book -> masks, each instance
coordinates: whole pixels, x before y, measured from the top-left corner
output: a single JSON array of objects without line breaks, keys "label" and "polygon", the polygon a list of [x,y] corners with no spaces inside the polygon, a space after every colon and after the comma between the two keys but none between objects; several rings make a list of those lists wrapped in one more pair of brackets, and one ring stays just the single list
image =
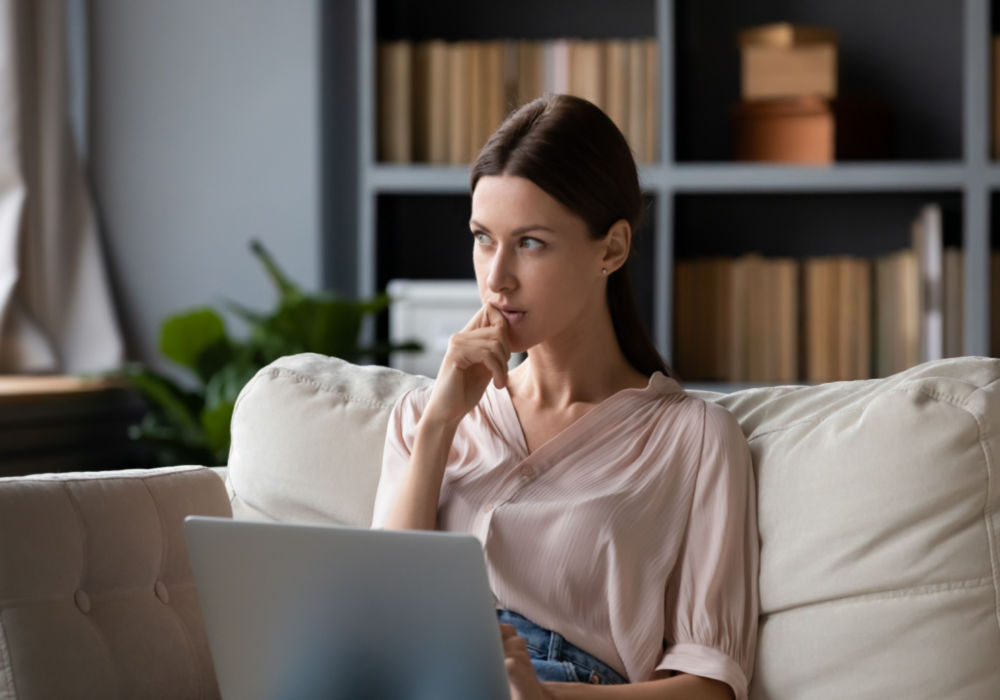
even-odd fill
[{"label": "book", "polygon": [[377,159],[385,162],[406,163],[412,160],[412,130],[413,118],[411,98],[412,82],[412,44],[407,41],[384,41],[377,44]]},{"label": "book", "polygon": [[728,328],[725,335],[728,342],[726,377],[733,382],[742,382],[749,381],[748,357],[748,299],[749,293],[747,275],[748,266],[746,256],[742,256],[730,262],[728,278],[729,306],[731,313],[728,319]]},{"label": "book", "polygon": [[895,282],[900,306],[898,316],[900,324],[899,333],[900,342],[897,346],[897,356],[895,360],[893,372],[899,372],[920,363],[920,278],[917,258],[914,249],[906,249],[896,253],[895,260],[896,265]]},{"label": "book", "polygon": [[467,43],[464,55],[467,62],[466,85],[463,103],[463,117],[467,124],[466,132],[468,140],[464,146],[464,156],[457,162],[466,163],[471,162],[485,141],[487,134],[484,135],[486,119],[485,113],[488,88],[487,85],[486,42],[471,41]]},{"label": "book", "polygon": [[502,46],[503,76],[504,90],[503,88],[502,120],[520,105],[518,96],[519,52],[519,42],[514,40],[506,40],[501,42]]},{"label": "book", "polygon": [[746,294],[742,312],[746,316],[745,329],[745,336],[747,355],[747,381],[765,381],[768,374],[768,360],[771,353],[771,337],[768,326],[769,304],[768,271],[763,257],[755,253],[744,254],[740,259],[745,271]]},{"label": "book", "polygon": [[963,306],[964,286],[964,252],[957,248],[946,248],[943,253],[943,291],[944,357],[958,357],[963,356],[964,339],[963,335],[964,323],[964,310]]},{"label": "book", "polygon": [[607,69],[605,111],[624,134],[629,118],[629,95],[628,91],[630,66],[628,45],[625,40],[609,40],[606,47]]},{"label": "book", "polygon": [[448,90],[448,164],[464,164],[469,162],[470,126],[470,121],[467,109],[470,88],[473,83],[474,50],[470,41],[461,41],[448,44],[448,71],[449,75]]},{"label": "book", "polygon": [[450,118],[452,111],[451,71],[450,67],[452,48],[442,40],[427,41],[426,51],[427,71],[426,121],[424,134],[428,162],[435,164],[445,164],[449,162],[450,141],[449,136],[451,123]]},{"label": "book", "polygon": [[518,107],[527,103],[543,94],[546,78],[546,52],[542,42],[534,41],[519,41],[517,47],[518,58],[517,67],[517,92],[516,103]]},{"label": "book", "polygon": [[501,125],[507,113],[505,107],[506,95],[505,58],[504,41],[490,41],[483,44],[480,56],[482,69],[481,74],[484,81],[481,93],[484,105],[480,127],[480,137],[473,150],[473,155],[477,154],[491,134]]},{"label": "book", "polygon": [[543,92],[552,93],[568,93],[570,89],[569,76],[569,39],[556,39],[543,43],[543,61],[544,69]]},{"label": "book", "polygon": [[569,92],[579,97],[584,98],[603,109],[605,104],[605,76],[606,72],[604,42],[585,40],[568,40],[569,60]]},{"label": "book", "polygon": [[838,289],[837,262],[833,257],[806,258],[804,265],[804,284],[806,309],[805,326],[805,336],[806,356],[805,377],[807,381],[816,383],[836,380],[838,375],[837,354],[837,324],[836,309]]},{"label": "book", "polygon": [[628,44],[629,81],[628,90],[628,114],[629,120],[624,134],[631,147],[634,156],[637,161],[643,162],[647,149],[645,142],[645,127],[643,122],[646,114],[646,97],[647,82],[646,71],[646,59],[642,40],[630,40]]},{"label": "book", "polygon": [[777,345],[777,356],[776,370],[769,380],[784,383],[796,383],[799,379],[799,366],[798,357],[800,316],[799,311],[799,287],[800,265],[798,260],[791,258],[779,258],[772,261],[777,292],[774,308],[775,313]]},{"label": "book", "polygon": [[645,111],[642,117],[644,132],[642,141],[643,145],[642,160],[647,163],[652,163],[657,160],[658,144],[658,114],[659,78],[658,45],[655,40],[648,39],[643,42],[645,66],[645,78],[644,95]]}]

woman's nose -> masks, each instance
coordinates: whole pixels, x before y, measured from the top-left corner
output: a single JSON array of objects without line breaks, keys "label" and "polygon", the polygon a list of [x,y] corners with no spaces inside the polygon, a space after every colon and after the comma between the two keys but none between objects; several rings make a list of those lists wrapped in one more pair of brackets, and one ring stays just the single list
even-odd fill
[{"label": "woman's nose", "polygon": [[507,290],[514,286],[514,278],[510,256],[502,246],[496,253],[490,263],[489,271],[487,279],[487,285],[490,290],[494,292],[499,292]]}]

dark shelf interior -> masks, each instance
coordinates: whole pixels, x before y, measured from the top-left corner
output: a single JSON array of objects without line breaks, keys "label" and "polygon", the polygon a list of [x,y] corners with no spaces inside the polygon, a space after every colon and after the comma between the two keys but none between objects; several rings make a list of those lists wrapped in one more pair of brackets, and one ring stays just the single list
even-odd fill
[{"label": "dark shelf interior", "polygon": [[677,0],[675,23],[675,130],[677,161],[731,161],[733,150],[731,110],[740,97],[740,56],[736,36],[741,28],[782,21],[831,27],[838,32],[838,85],[841,96],[878,97],[888,105],[891,121],[890,159],[897,160],[962,159],[963,3],[937,0],[842,0],[758,0],[752,3]]},{"label": "dark shelf interior", "polygon": [[406,0],[380,0],[376,5],[376,35],[379,40],[406,40],[417,41],[432,39],[461,40],[520,39],[537,40],[557,38],[603,39],[608,38],[647,38],[655,35],[655,3],[651,0],[619,0],[612,4],[598,0],[575,0],[571,4],[558,0],[515,0],[502,3],[479,3],[460,0],[435,0],[431,2],[414,2]]},{"label": "dark shelf interior", "polygon": [[765,256],[805,257],[829,255],[850,255],[862,257],[876,257],[910,246],[910,225],[922,205],[933,202],[941,206],[945,247],[962,247],[962,195],[956,192],[886,193],[837,193],[835,194],[693,194],[677,195],[675,203],[675,257],[679,259],[704,256],[736,256],[753,251]]}]

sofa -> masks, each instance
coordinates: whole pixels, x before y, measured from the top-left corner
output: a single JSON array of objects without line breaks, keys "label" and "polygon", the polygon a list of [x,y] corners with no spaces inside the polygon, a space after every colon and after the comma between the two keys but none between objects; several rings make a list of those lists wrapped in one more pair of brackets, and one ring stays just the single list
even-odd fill
[{"label": "sofa", "polygon": [[[753,388],[728,393],[688,390],[689,395],[726,406],[738,419],[752,449],[757,486],[760,545],[760,635],[750,696],[756,700],[873,698],[996,699],[1000,692],[1000,359],[965,357],[928,362],[882,379]],[[383,437],[391,405],[401,393],[431,380],[383,367],[353,365],[318,354],[283,357],[259,372],[242,390],[232,420],[232,446],[227,467],[179,466],[160,469],[41,475],[0,479],[0,700],[52,698],[216,698],[218,693],[181,529],[183,516],[197,514],[285,522],[369,525],[379,474]]]}]

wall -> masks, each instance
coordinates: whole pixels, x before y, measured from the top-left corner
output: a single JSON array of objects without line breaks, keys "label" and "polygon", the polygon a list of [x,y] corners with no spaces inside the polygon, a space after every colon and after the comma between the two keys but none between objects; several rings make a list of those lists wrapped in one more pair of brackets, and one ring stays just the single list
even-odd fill
[{"label": "wall", "polygon": [[[162,368],[157,349],[159,322],[170,313],[200,305],[221,306],[227,298],[252,308],[269,309],[276,299],[271,285],[247,247],[251,238],[260,238],[292,278],[308,289],[318,289],[321,279],[320,0],[271,1],[263,0],[90,0],[88,10],[90,69],[89,102],[89,169],[106,245],[107,255],[131,355]],[[242,332],[240,324],[230,322],[230,331]]]}]

